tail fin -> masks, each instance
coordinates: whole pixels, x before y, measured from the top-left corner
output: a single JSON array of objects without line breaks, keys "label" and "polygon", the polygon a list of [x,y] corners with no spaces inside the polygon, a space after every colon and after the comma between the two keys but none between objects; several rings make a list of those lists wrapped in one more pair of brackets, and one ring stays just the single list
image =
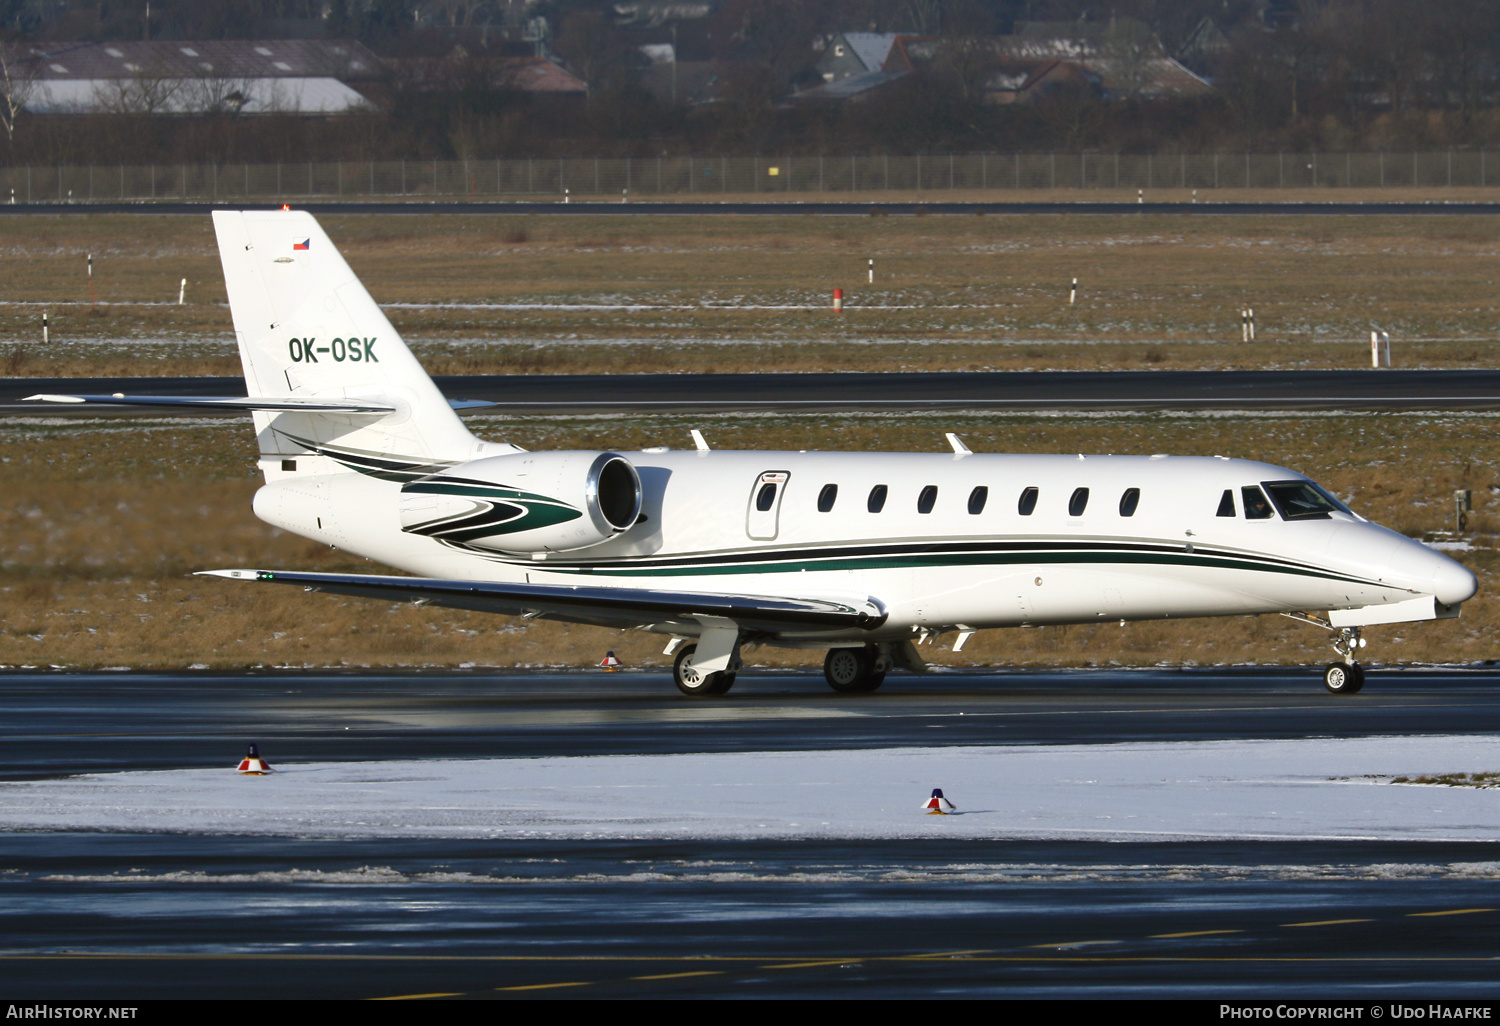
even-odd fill
[{"label": "tail fin", "polygon": [[477,455],[486,446],[469,432],[309,212],[285,211],[214,211],[213,218],[247,388],[251,397],[367,400],[396,408],[390,413],[256,412],[254,416],[263,463],[270,477],[272,461],[327,449],[370,457],[389,456],[416,464],[461,461]]}]

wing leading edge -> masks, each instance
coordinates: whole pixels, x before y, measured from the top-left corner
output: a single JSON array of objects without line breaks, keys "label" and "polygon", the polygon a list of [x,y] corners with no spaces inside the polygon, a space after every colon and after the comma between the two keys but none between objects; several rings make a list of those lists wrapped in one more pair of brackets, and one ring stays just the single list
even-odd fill
[{"label": "wing leading edge", "polygon": [[202,575],[237,580],[300,585],[309,590],[354,596],[611,627],[682,626],[691,635],[711,621],[732,621],[741,631],[770,633],[816,631],[876,630],[888,619],[885,609],[873,599],[847,601],[579,586],[557,586],[312,572],[229,569],[198,572]]}]

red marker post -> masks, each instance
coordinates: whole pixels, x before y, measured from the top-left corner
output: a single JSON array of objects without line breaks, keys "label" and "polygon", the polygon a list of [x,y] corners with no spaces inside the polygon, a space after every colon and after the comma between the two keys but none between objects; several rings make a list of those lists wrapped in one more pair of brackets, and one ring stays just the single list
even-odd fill
[{"label": "red marker post", "polygon": [[835,288],[833,295],[833,311],[843,313],[843,290],[840,288]]}]

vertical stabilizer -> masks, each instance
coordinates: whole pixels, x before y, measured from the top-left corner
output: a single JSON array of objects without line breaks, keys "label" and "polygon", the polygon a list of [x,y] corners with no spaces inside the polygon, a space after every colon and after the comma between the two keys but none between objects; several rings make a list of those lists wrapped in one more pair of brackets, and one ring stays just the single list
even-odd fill
[{"label": "vertical stabilizer", "polygon": [[487,447],[469,432],[309,212],[285,211],[215,211],[213,217],[234,325],[249,394],[254,397],[382,399],[397,407],[386,415],[288,412],[255,412],[255,422],[263,462],[270,476],[270,463],[326,447],[372,457],[387,456],[412,463],[461,461],[472,458]]}]

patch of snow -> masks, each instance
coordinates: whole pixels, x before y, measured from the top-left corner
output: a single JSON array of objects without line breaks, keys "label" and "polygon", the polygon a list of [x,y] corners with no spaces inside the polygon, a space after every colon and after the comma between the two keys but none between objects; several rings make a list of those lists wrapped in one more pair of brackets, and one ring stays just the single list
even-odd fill
[{"label": "patch of snow", "polygon": [[[272,749],[264,753],[279,772],[268,777],[241,777],[227,758],[225,768],[101,774],[0,784],[0,829],[129,831],[329,837],[514,838],[1036,838],[1131,839],[1201,838],[1500,839],[1500,790],[1395,787],[1379,779],[1397,775],[1493,771],[1500,766],[1500,738],[1448,736],[1003,747],[902,748],[869,750],[282,764]],[[938,785],[959,807],[957,816],[926,816],[918,807]]]}]

